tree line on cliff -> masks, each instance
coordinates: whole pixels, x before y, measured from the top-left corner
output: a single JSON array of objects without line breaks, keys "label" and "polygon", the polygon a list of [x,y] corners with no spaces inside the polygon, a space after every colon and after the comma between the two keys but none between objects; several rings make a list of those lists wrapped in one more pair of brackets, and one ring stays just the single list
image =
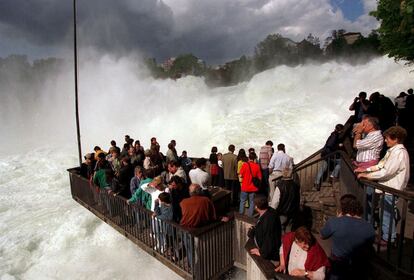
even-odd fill
[{"label": "tree line on cliff", "polygon": [[320,39],[310,34],[300,42],[295,42],[278,34],[270,34],[262,41],[257,44],[253,56],[248,56],[244,55],[237,59],[225,63],[219,66],[208,66],[193,54],[186,54],[177,56],[171,65],[157,64],[155,59],[148,59],[146,62],[153,76],[157,78],[179,78],[186,75],[204,76],[207,84],[214,86],[224,86],[233,85],[248,80],[255,74],[280,65],[295,66],[309,62],[324,62],[332,60],[336,60],[345,61],[351,63],[363,63],[368,61],[373,57],[383,55],[379,48],[380,44],[377,32],[374,31],[366,37],[363,36],[359,33],[348,33],[344,30],[334,30],[329,38],[327,38],[323,47],[321,48]]}]

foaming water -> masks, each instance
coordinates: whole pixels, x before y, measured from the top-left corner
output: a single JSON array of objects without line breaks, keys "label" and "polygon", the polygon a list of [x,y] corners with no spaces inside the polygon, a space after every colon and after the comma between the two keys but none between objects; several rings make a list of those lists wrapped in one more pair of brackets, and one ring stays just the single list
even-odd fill
[{"label": "foaming water", "polygon": [[[151,137],[156,135],[164,152],[171,138],[177,140],[179,150],[186,149],[191,156],[207,156],[212,145],[218,146],[219,150],[225,151],[229,143],[236,144],[236,149],[253,147],[257,149],[269,139],[276,143],[286,143],[287,152],[298,161],[322,145],[325,139],[336,123],[345,121],[351,113],[347,110],[356,95],[363,90],[368,92],[379,91],[388,96],[395,96],[410,86],[410,75],[407,69],[386,58],[379,58],[366,65],[354,66],[347,64],[330,63],[291,67],[281,66],[258,74],[252,80],[232,87],[208,89],[201,78],[187,77],[176,81],[170,80],[159,81],[147,78],[135,79],[133,74],[138,72],[135,66],[128,61],[115,61],[105,58],[98,63],[81,71],[85,74],[82,105],[84,148],[91,149],[96,143],[106,147],[111,139],[121,140],[123,135],[129,134],[135,139],[140,139],[142,144],[147,147]],[[119,79],[109,78],[114,74],[108,64],[116,66],[114,72],[122,77]],[[87,106],[98,107],[102,110],[87,111]],[[121,67],[131,71],[120,71]]]},{"label": "foaming water", "polygon": [[[269,138],[275,143],[285,143],[288,152],[297,162],[322,146],[335,124],[346,120],[350,113],[347,108],[361,89],[368,92],[379,91],[388,96],[395,96],[402,90],[412,87],[412,78],[407,69],[386,58],[379,58],[365,65],[353,66],[346,64],[331,63],[300,66],[294,68],[282,66],[258,74],[250,81],[232,87],[209,89],[201,78],[189,77],[177,80],[155,80],[148,77],[145,69],[130,58],[115,59],[108,56],[83,62],[80,69],[80,108],[83,149],[86,154],[96,144],[107,150],[110,139],[116,139],[121,146],[123,135],[129,134],[147,147],[150,137],[157,136],[164,152],[170,139],[177,139],[179,152],[185,148],[191,156],[208,156],[211,146],[215,145],[223,152],[230,143],[236,144],[236,149],[253,147],[257,149]],[[139,275],[148,279],[178,278],[176,275],[72,200],[66,168],[77,165],[74,122],[72,73],[69,67],[62,73],[55,73],[36,93],[37,97],[23,98],[20,92],[10,90],[8,97],[0,105],[3,128],[0,151],[0,279],[135,279]]]},{"label": "foaming water", "polygon": [[2,233],[0,239],[0,279],[136,279],[138,275],[145,275],[146,279],[178,279],[180,278],[146,253],[138,249],[135,245],[71,199],[66,167],[76,165],[75,151],[68,149],[62,152],[55,149],[37,149],[28,154],[0,158],[0,187],[0,229]]}]

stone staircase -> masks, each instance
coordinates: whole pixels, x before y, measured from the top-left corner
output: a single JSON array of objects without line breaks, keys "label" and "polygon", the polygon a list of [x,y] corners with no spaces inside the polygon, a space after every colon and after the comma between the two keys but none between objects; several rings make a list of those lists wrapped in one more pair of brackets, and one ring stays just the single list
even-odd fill
[{"label": "stone staircase", "polygon": [[337,210],[339,207],[340,192],[339,191],[339,182],[323,182],[319,191],[315,190],[309,190],[301,192],[301,205],[311,208],[313,221],[312,230],[314,233],[318,233],[328,219],[337,215]]}]

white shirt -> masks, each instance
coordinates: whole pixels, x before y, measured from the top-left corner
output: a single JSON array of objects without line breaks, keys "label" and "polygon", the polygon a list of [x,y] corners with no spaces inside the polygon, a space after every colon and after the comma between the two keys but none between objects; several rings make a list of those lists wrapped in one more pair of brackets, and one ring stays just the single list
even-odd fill
[{"label": "white shirt", "polygon": [[203,170],[199,168],[197,168],[189,171],[189,175],[190,179],[193,184],[197,184],[201,186],[201,188],[205,189],[208,187],[209,175],[208,173]]},{"label": "white shirt", "polygon": [[406,186],[408,182],[410,174],[410,169],[409,156],[407,151],[402,144],[396,144],[396,145],[388,149],[384,157],[375,167],[380,169],[368,174],[368,178],[376,180],[381,184],[399,190],[403,190]]},{"label": "white shirt", "polygon": [[380,153],[382,149],[384,140],[382,134],[383,133],[379,130],[375,130],[377,131],[372,131],[367,134],[365,138],[356,141],[357,154],[356,159],[357,162],[366,162],[379,159],[380,157]]},{"label": "white shirt", "polygon": [[163,192],[153,187],[149,186],[149,183],[145,183],[147,184],[143,184],[141,187],[142,190],[150,194],[151,196],[151,211],[154,211],[155,207],[155,200],[158,199],[159,194]]},{"label": "white shirt", "polygon": [[166,177],[166,181],[169,182],[173,176],[177,176],[182,178],[184,181],[184,183],[187,183],[187,176],[183,168],[181,167],[180,166],[174,174],[173,174],[169,172],[168,173]]},{"label": "white shirt", "polygon": [[[294,269],[298,269],[305,270],[304,266],[306,261],[308,252],[299,247],[296,243],[297,242],[293,242],[291,248],[289,256],[289,260],[287,268],[289,272],[293,271]],[[322,266],[317,270],[313,272],[313,279],[316,280],[321,280],[325,279],[325,266]],[[283,254],[283,243],[280,249],[280,256],[284,255]]]},{"label": "white shirt", "polygon": [[269,165],[269,169],[270,169],[273,171],[278,171],[282,172],[284,169],[288,168],[292,169],[293,167],[293,159],[288,155],[282,151],[276,151],[278,152],[274,153],[270,161]]}]

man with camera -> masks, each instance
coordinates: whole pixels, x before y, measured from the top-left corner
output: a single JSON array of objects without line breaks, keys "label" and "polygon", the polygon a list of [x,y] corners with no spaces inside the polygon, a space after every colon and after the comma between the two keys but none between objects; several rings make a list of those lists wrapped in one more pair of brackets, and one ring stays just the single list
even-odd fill
[{"label": "man with camera", "polygon": [[367,114],[368,109],[370,104],[369,100],[366,99],[367,95],[367,93],[365,92],[360,92],[358,97],[356,97],[351,105],[350,104],[349,110],[351,111],[355,111],[354,116],[354,122],[357,123],[362,121],[362,119],[363,115]]}]

